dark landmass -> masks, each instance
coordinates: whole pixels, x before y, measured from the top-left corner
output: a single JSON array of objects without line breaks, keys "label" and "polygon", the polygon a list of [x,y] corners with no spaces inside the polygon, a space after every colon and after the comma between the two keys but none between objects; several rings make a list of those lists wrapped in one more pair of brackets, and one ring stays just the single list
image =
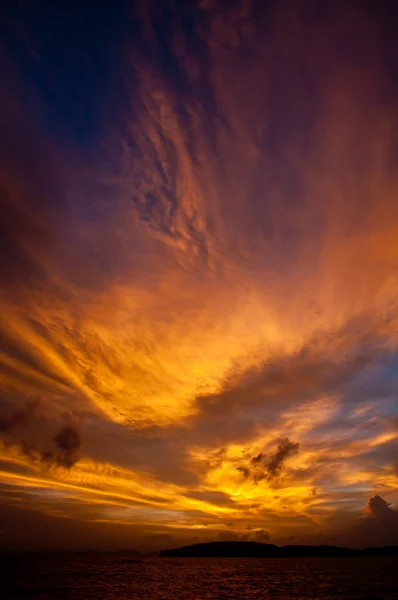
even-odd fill
[{"label": "dark landmass", "polygon": [[289,545],[281,547],[271,544],[267,544],[256,542],[246,542],[232,541],[230,542],[213,542],[196,544],[179,548],[166,550],[162,552],[160,556],[165,557],[232,557],[236,558],[247,557],[289,558],[298,557],[335,557],[398,556],[398,546],[391,546],[379,548],[353,549],[341,547],[324,545],[315,546],[297,545]]}]

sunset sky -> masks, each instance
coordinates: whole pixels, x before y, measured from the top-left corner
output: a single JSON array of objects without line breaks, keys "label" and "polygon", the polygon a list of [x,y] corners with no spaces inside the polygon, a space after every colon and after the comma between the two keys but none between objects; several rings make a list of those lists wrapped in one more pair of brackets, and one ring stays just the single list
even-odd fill
[{"label": "sunset sky", "polygon": [[397,11],[392,0],[179,0],[45,1],[13,0],[0,22],[0,549],[136,549],[148,551],[201,541],[239,539],[285,543],[332,543],[355,546],[398,544],[398,61]]}]

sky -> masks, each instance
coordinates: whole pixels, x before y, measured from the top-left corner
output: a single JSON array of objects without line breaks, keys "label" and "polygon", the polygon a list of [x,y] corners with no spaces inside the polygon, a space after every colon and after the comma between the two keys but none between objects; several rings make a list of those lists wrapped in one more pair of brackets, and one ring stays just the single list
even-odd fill
[{"label": "sky", "polygon": [[14,550],[117,549],[136,548],[144,552],[191,543],[233,539],[277,543],[332,543],[357,547],[398,544],[398,73],[397,9],[392,1],[194,0],[89,1],[49,3],[15,0],[3,13],[0,25],[0,548]]}]

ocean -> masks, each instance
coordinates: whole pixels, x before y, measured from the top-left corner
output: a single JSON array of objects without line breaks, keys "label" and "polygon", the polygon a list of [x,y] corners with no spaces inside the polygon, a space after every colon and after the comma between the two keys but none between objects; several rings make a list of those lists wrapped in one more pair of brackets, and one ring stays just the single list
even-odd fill
[{"label": "ocean", "polygon": [[138,562],[118,556],[85,555],[79,556],[42,556],[21,555],[2,557],[0,571],[0,598],[40,600],[70,599],[77,600],[121,600],[144,599],[165,600],[246,599],[299,600],[303,599],[320,600],[387,600],[398,599],[398,558],[348,558],[246,559],[146,558]]}]

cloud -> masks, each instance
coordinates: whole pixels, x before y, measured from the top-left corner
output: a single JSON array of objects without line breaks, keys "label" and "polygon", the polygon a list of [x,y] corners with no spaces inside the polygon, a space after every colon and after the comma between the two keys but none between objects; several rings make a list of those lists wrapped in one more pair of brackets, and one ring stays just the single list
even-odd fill
[{"label": "cloud", "polygon": [[245,478],[249,478],[251,474],[249,468],[245,466],[239,466],[235,469],[239,472],[242,473]]},{"label": "cloud", "polygon": [[299,447],[299,443],[292,442],[289,438],[280,438],[277,442],[277,448],[274,453],[267,457],[264,453],[260,453],[250,458],[248,465],[239,465],[236,469],[247,479],[251,479],[255,484],[265,479],[268,483],[275,479],[282,473],[285,462],[288,458],[298,453]]},{"label": "cloud", "polygon": [[262,543],[269,543],[270,539],[270,536],[268,532],[263,529],[260,530],[255,532],[255,541]]},{"label": "cloud", "polygon": [[218,534],[218,540],[221,541],[248,541],[250,536],[248,535],[250,534],[243,534],[224,532],[223,531]]},{"label": "cloud", "polygon": [[213,491],[193,491],[186,493],[187,497],[188,497],[211,503],[215,505],[221,505],[219,506],[228,505],[233,505],[234,503],[233,499],[227,494],[222,492]]},{"label": "cloud", "polygon": [[[34,462],[39,462],[46,466],[55,465],[70,468],[79,460],[79,453],[82,443],[81,435],[76,425],[68,414],[64,415],[66,422],[53,438],[51,442],[48,441],[49,423],[45,417],[35,417],[40,403],[40,399],[34,399],[25,403],[23,407],[14,409],[9,415],[0,415],[0,435],[5,439],[5,448],[16,446],[27,457]],[[55,449],[49,449],[50,445],[55,445]]]},{"label": "cloud", "polygon": [[56,449],[52,451],[45,451],[42,456],[42,461],[47,464],[51,463],[68,468],[72,467],[79,459],[79,451],[82,444],[80,433],[74,425],[64,425],[54,438]]},{"label": "cloud", "polygon": [[391,504],[388,503],[382,498],[378,495],[374,495],[373,497],[369,498],[366,508],[369,517],[377,519],[381,519],[398,518],[398,514],[391,508]]},{"label": "cloud", "polygon": [[[317,526],[310,534],[309,529],[300,531],[295,536],[295,543],[304,544],[330,544],[355,548],[378,547],[398,544],[398,510],[379,495],[374,495],[369,498],[364,508],[365,516],[358,509],[360,494],[356,495],[355,502],[351,503],[351,499],[347,497],[348,502],[335,505],[335,509],[329,515],[321,527]],[[278,544],[292,543],[286,538],[278,537]]]},{"label": "cloud", "polygon": [[270,543],[270,536],[268,532],[263,529],[259,530],[256,530],[249,533],[220,532],[217,538],[221,541],[252,541],[262,543]]},{"label": "cloud", "polygon": [[365,546],[369,546],[398,545],[398,510],[394,508],[384,499],[378,495],[373,495],[368,501],[366,508],[367,515],[357,523],[349,534],[349,538],[353,539],[355,544]]},{"label": "cloud", "polygon": [[32,417],[35,411],[39,404],[39,400],[35,399],[27,402],[22,408],[18,408],[10,415],[0,415],[0,433],[10,433],[15,429],[19,427],[23,427]]},{"label": "cloud", "polygon": [[131,523],[128,527],[110,519],[106,522],[100,520],[104,515],[103,507],[71,497],[66,493],[43,493],[42,489],[36,487],[21,491],[20,485],[11,487],[0,485],[0,523],[2,547],[14,550],[46,551],[61,550],[94,550],[116,551],[122,548],[131,549],[136,547],[147,548],[148,543],[144,536],[149,533],[150,529],[146,532]]},{"label": "cloud", "polygon": [[[43,55],[31,65],[32,54],[3,70],[0,103],[0,207],[4,216],[0,229],[1,378],[20,406],[22,394],[40,393],[40,412],[27,421],[18,410],[0,421],[5,446],[1,448],[2,480],[18,477],[21,489],[41,483],[40,494],[80,489],[88,504],[97,489],[116,505],[140,506],[146,523],[173,523],[189,532],[221,528],[223,521],[258,530],[259,536],[298,535],[324,528],[330,515],[344,506],[351,520],[372,489],[394,501],[397,487],[396,450],[392,418],[396,415],[397,289],[397,178],[394,170],[396,130],[395,35],[382,12],[359,8],[359,3],[336,2],[321,11],[287,2],[174,3],[151,0],[137,4],[133,27],[129,14],[101,21],[102,10],[95,13],[96,31],[111,31],[112,49],[105,59],[114,84],[105,86],[107,98],[86,87],[90,67],[108,52],[104,36],[73,36],[78,10],[59,23],[52,13],[39,21],[48,44],[35,43],[35,19],[18,14],[16,27]],[[372,539],[393,529],[394,515],[378,502],[361,524],[357,538]],[[77,114],[99,118],[93,148],[87,139],[71,141],[69,134]],[[84,427],[84,458],[80,424],[62,421],[62,413],[75,414],[75,409],[90,414]],[[95,519],[110,517],[98,503]],[[111,17],[114,2],[103,11]]]},{"label": "cloud", "polygon": [[276,477],[281,471],[287,458],[297,453],[299,449],[299,444],[292,442],[287,438],[283,438],[278,441],[278,447],[275,453],[270,458],[267,464],[267,471],[269,478]]}]

